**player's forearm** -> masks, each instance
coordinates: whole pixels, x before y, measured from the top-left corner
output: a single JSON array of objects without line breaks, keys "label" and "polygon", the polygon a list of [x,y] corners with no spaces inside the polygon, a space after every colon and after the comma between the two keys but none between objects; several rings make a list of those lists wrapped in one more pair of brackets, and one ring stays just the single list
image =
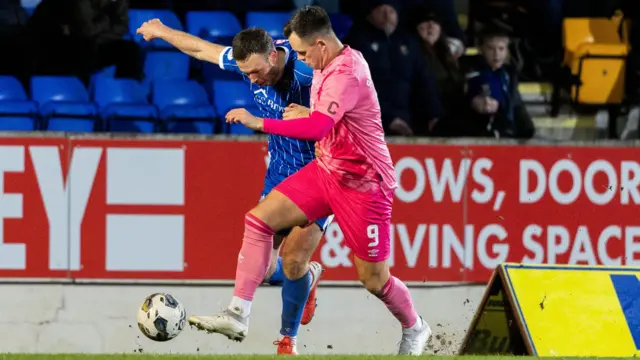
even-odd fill
[{"label": "player's forearm", "polygon": [[263,130],[266,133],[284,136],[296,139],[318,141],[325,137],[330,131],[335,124],[332,118],[319,112],[313,112],[309,117],[287,120],[264,119]]},{"label": "player's forearm", "polygon": [[166,41],[181,51],[193,57],[203,61],[206,61],[218,64],[220,55],[224,48],[224,46],[212,43],[182,31],[171,29],[161,38]]}]

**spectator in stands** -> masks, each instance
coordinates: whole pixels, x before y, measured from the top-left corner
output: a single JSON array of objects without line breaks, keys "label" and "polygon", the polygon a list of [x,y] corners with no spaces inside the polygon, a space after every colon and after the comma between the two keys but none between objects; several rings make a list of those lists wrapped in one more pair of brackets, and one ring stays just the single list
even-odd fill
[{"label": "spectator in stands", "polygon": [[117,65],[117,77],[140,78],[142,68],[138,48],[134,42],[122,38],[128,31],[128,0],[43,0],[37,7],[28,24],[29,31],[36,45],[36,73],[72,74],[78,76],[87,84],[92,73],[109,66]]},{"label": "spectator in stands", "polygon": [[[396,2],[402,5],[402,9],[408,9],[399,14],[401,20],[405,18],[411,18],[411,10],[416,6],[424,6],[430,11],[434,12],[441,20],[443,29],[448,35],[461,41],[462,44],[466,43],[466,38],[464,32],[458,22],[458,16],[454,4],[454,0],[397,0]],[[358,18],[363,12],[368,10],[371,0],[342,0],[339,5],[340,11],[354,18]]]},{"label": "spectator in stands", "polygon": [[[454,0],[404,0],[407,8],[411,9],[416,6],[421,7],[434,14],[439,19],[439,23],[441,27],[448,36],[450,36],[450,41],[456,43],[456,46],[460,46],[464,48],[463,44],[467,41],[464,32],[461,27],[458,20],[458,14],[455,8]],[[411,13],[406,15],[411,16]]]},{"label": "spectator in stands", "polygon": [[19,0],[0,0],[0,46],[2,49],[2,56],[0,56],[0,73],[14,75],[24,82],[26,82],[29,70],[28,64],[29,60],[26,55],[28,47],[26,46],[25,35],[26,25],[28,16],[26,12],[22,7]]},{"label": "spectator in stands", "polygon": [[427,69],[418,39],[398,27],[398,4],[392,0],[371,0],[366,19],[358,19],[343,42],[362,53],[369,65],[374,83],[378,93],[382,114],[382,120],[387,134],[408,136],[429,134],[429,129],[434,127],[441,115],[441,106],[438,100],[437,86],[435,78]]},{"label": "spectator in stands", "polygon": [[480,48],[481,54],[472,62],[470,70],[467,74],[467,89],[466,98],[471,108],[467,135],[478,136],[485,136],[530,139],[534,134],[534,126],[532,120],[525,107],[518,89],[518,79],[515,69],[507,63],[510,36],[504,31],[498,28],[490,28],[484,30],[480,37]]},{"label": "spectator in stands", "polygon": [[436,14],[421,6],[412,8],[412,24],[421,41],[423,53],[426,58],[425,64],[429,64],[429,69],[435,76],[438,84],[439,98],[444,110],[443,121],[439,122],[436,133],[441,136],[450,133],[446,127],[456,127],[456,123],[462,118],[464,109],[459,106],[464,96],[464,90],[465,80],[457,59],[463,54],[464,48],[459,40],[448,37],[442,30],[441,22]]},{"label": "spectator in stands", "polygon": [[640,131],[639,127],[640,119],[640,2],[637,0],[625,0],[622,4],[622,9],[625,21],[628,21],[629,29],[628,33],[630,46],[630,51],[627,57],[625,82],[626,92],[626,100],[629,105],[629,111],[627,124],[622,134],[622,139],[626,139],[629,135],[630,131],[638,131],[638,136],[640,136]]}]

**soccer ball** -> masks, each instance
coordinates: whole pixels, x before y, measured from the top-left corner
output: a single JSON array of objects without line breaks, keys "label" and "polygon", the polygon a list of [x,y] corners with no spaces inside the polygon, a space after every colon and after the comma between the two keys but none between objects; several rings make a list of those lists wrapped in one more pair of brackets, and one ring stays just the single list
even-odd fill
[{"label": "soccer ball", "polygon": [[167,293],[156,293],[147,297],[139,309],[137,317],[139,329],[145,336],[152,340],[161,342],[170,340],[178,336],[185,326],[186,322],[186,311],[183,305],[174,297]]}]

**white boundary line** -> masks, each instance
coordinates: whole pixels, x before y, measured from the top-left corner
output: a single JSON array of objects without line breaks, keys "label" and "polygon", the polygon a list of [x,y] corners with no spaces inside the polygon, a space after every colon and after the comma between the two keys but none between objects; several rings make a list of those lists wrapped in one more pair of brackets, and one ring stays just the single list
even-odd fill
[{"label": "white boundary line", "polygon": [[[233,286],[234,280],[174,280],[168,279],[164,280],[152,279],[90,279],[80,278],[76,279],[62,278],[0,278],[0,284],[24,285],[43,284],[78,285],[108,285],[112,286],[117,285],[129,286],[133,285],[142,286],[152,286],[156,285],[173,286]],[[432,282],[410,281],[405,283],[409,286],[418,288],[423,287],[449,287],[481,285],[485,287],[486,283],[470,282]],[[363,287],[358,281],[337,281],[325,280],[320,283],[320,287]],[[266,284],[262,286],[271,286]]]}]

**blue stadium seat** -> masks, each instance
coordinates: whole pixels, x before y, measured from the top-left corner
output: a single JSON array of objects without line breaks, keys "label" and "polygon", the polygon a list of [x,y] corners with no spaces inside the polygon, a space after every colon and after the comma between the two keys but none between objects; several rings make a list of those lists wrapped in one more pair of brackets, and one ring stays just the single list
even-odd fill
[{"label": "blue stadium seat", "polygon": [[204,79],[204,83],[209,84],[215,80],[232,80],[236,81],[242,79],[241,75],[240,75],[234,71],[227,71],[220,69],[219,65],[207,62],[201,62],[202,70],[202,75]]},{"label": "blue stadium seat", "polygon": [[219,114],[223,117],[231,108],[248,108],[256,106],[248,84],[246,82],[240,81],[217,80],[212,83],[213,95],[213,102]]},{"label": "blue stadium seat", "polygon": [[143,81],[143,89],[145,89],[145,94],[149,94],[151,90],[151,86],[154,81],[162,79],[187,79],[189,75],[189,56],[180,52],[166,51],[151,51],[146,54],[144,68],[145,79]]},{"label": "blue stadium seat", "polygon": [[64,117],[57,117],[48,119],[47,128],[48,131],[73,132],[93,132],[95,128],[95,122],[93,118],[84,118],[74,117],[70,118]]},{"label": "blue stadium seat", "polygon": [[35,10],[35,7],[25,7],[24,9],[28,17],[31,17],[33,14]]},{"label": "blue stadium seat", "polygon": [[330,18],[332,25],[333,29],[337,36],[341,39],[348,34],[351,27],[353,23],[352,19],[348,16],[344,14],[340,13],[334,13],[330,14]]},{"label": "blue stadium seat", "polygon": [[32,131],[36,129],[36,120],[30,117],[14,116],[5,116],[3,114],[0,118],[0,131]]},{"label": "blue stadium seat", "polygon": [[93,73],[90,79],[89,87],[88,88],[88,93],[93,94],[95,90],[95,84],[97,80],[97,79],[105,77],[110,78],[114,78],[117,70],[117,67],[114,65],[102,69],[97,71]]},{"label": "blue stadium seat", "polygon": [[[231,108],[245,108],[255,115],[260,115],[259,111],[256,105],[252,94],[247,83],[242,81],[234,81],[216,80],[212,84],[214,104],[222,119]],[[236,134],[253,134],[254,132],[241,124],[228,124],[224,123],[223,130],[225,133]]]},{"label": "blue stadium seat", "polygon": [[[186,26],[189,33],[217,44],[231,46],[233,37],[242,29],[240,22],[233,13],[226,11],[191,11],[186,13]],[[200,69],[202,75],[207,83],[214,79],[229,79],[238,75],[231,73],[221,70],[218,65],[207,62],[202,62],[196,59],[191,59],[193,69]]]},{"label": "blue stadium seat", "polygon": [[[187,32],[193,35],[211,40],[214,40],[218,38],[232,38],[237,33],[243,29],[239,21],[232,12],[224,11],[189,11],[186,15]],[[218,41],[213,42],[220,43]]]},{"label": "blue stadium seat", "polygon": [[144,72],[146,79],[156,80],[159,79],[187,79],[189,74],[189,59],[188,55],[178,52],[173,52],[156,51],[147,53],[144,65]]},{"label": "blue stadium seat", "polygon": [[145,42],[141,35],[136,34],[136,30],[145,22],[152,19],[157,18],[164,24],[174,29],[183,30],[182,24],[176,14],[169,10],[153,9],[129,9],[129,32],[136,43],[143,47],[150,47],[156,49],[173,49],[173,46],[172,46],[163,40],[156,39],[150,42]]},{"label": "blue stadium seat", "polygon": [[29,17],[32,16],[34,11],[37,6],[41,1],[42,0],[21,0],[20,3],[22,7],[26,12]]},{"label": "blue stadium seat", "polygon": [[20,82],[15,78],[11,76],[0,76],[0,130],[12,131],[17,130],[34,130],[36,127],[38,112],[37,104],[27,99],[26,93]]},{"label": "blue stadium seat", "polygon": [[118,132],[122,131],[129,132],[136,132],[151,133],[155,131],[156,120],[158,116],[156,107],[149,104],[143,88],[137,81],[130,79],[119,79],[102,77],[96,80],[95,90],[93,98],[100,111],[100,116],[103,121],[104,130]]},{"label": "blue stadium seat", "polygon": [[16,101],[27,100],[27,96],[25,91],[22,85],[15,77],[6,75],[8,76],[0,76],[0,101]]},{"label": "blue stadium seat", "polygon": [[44,120],[44,124],[47,129],[65,131],[88,131],[89,128],[93,129],[95,119],[97,115],[97,109],[95,105],[90,102],[88,92],[80,80],[74,77],[66,76],[35,76],[31,78],[31,98],[40,104],[40,113]]},{"label": "blue stadium seat", "polygon": [[280,39],[284,38],[283,31],[284,26],[291,16],[291,13],[287,12],[248,12],[246,16],[246,27],[258,27],[263,28],[275,39]]},{"label": "blue stadium seat", "polygon": [[153,97],[153,102],[160,110],[160,117],[169,132],[192,132],[212,134],[214,130],[214,123],[217,118],[215,111],[208,99],[206,91],[200,84],[193,80],[160,80],[154,82],[152,91]]}]

